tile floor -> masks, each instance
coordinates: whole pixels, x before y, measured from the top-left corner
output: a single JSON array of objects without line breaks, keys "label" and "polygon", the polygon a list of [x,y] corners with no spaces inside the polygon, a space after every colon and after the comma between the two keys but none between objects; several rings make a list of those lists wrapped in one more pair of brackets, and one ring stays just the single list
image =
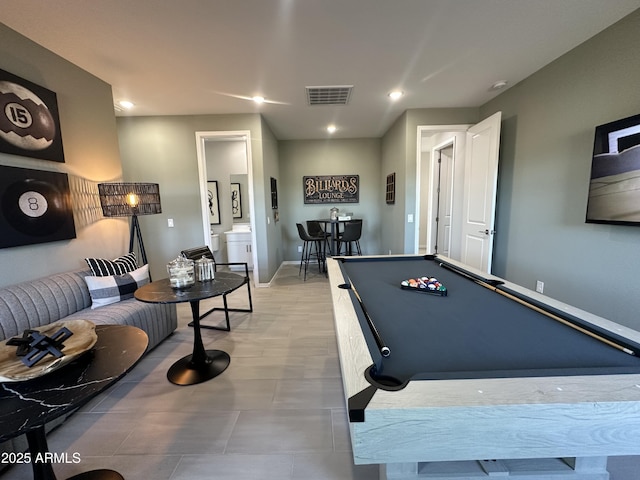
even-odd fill
[{"label": "tile floor", "polygon": [[[109,468],[119,471],[127,480],[275,480],[367,480],[379,478],[376,465],[353,466],[335,340],[327,278],[310,269],[305,283],[298,276],[298,266],[284,265],[270,288],[253,289],[254,313],[232,313],[232,332],[202,330],[206,348],[224,350],[232,356],[229,368],[216,379],[195,386],[179,387],[166,381],[166,370],[176,360],[192,351],[192,329],[186,326],[191,317],[188,305],[178,305],[180,327],[173,335],[151,352],[120,382],[90,403],[49,436],[49,450],[58,453],[80,453],[80,464],[59,464],[54,468],[59,479],[97,468]],[[634,456],[610,459],[611,480],[634,480],[640,478],[640,460]],[[18,466],[0,474],[2,480],[28,480],[33,478],[29,466]],[[247,303],[245,290],[240,290],[229,297],[231,306],[245,307]],[[202,307],[215,305],[218,300],[208,300]]]}]

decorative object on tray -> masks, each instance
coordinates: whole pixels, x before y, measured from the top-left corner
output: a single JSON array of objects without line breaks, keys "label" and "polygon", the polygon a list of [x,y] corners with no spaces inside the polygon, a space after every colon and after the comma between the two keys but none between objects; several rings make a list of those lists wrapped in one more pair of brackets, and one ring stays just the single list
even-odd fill
[{"label": "decorative object on tray", "polygon": [[401,288],[403,289],[417,291],[423,293],[428,293],[443,296],[447,295],[447,288],[434,277],[422,276],[424,277],[412,278],[401,282]]},{"label": "decorative object on tray", "polygon": [[63,357],[64,341],[74,334],[65,327],[62,328],[50,336],[44,335],[35,330],[28,329],[23,332],[22,337],[15,337],[8,340],[6,345],[17,346],[16,356],[20,357],[22,363],[28,367],[32,367],[47,355],[52,355],[56,358]]},{"label": "decorative object on tray", "polygon": [[[22,336],[0,342],[0,382],[12,382],[33,379],[53,371],[70,362],[89,350],[94,346],[97,340],[94,323],[87,320],[68,320],[56,322],[42,327],[25,331]],[[18,356],[18,351],[23,350],[24,341],[30,337],[35,340],[49,337],[51,341],[44,348],[45,354],[40,358],[32,362],[32,366],[27,366],[23,361],[23,357]],[[52,353],[59,348],[60,357]],[[66,332],[72,334],[67,336]],[[48,347],[52,347],[51,352]],[[40,355],[36,352],[36,357]]]}]

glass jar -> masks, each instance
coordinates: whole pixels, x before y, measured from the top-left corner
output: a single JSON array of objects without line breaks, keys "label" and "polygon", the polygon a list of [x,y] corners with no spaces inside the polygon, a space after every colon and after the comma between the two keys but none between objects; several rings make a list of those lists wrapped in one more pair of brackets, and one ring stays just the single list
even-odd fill
[{"label": "glass jar", "polygon": [[333,221],[338,220],[339,214],[339,209],[335,207],[330,209],[330,219]]},{"label": "glass jar", "polygon": [[167,270],[169,274],[170,284],[173,289],[182,289],[190,287],[195,284],[194,275],[194,262],[181,255],[167,265]]},{"label": "glass jar", "polygon": [[195,267],[196,281],[202,282],[214,280],[215,272],[214,261],[204,256],[195,262]]}]

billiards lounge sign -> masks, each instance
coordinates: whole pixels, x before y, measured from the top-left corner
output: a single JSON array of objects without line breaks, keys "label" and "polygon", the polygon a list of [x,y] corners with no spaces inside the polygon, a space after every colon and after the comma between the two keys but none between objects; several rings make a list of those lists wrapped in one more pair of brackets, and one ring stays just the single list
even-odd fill
[{"label": "billiards lounge sign", "polygon": [[337,203],[359,203],[359,175],[336,175],[334,176],[303,176],[304,202],[306,204]]},{"label": "billiards lounge sign", "polygon": [[0,70],[0,152],[58,162],[64,162],[64,157],[56,93],[3,70]]}]

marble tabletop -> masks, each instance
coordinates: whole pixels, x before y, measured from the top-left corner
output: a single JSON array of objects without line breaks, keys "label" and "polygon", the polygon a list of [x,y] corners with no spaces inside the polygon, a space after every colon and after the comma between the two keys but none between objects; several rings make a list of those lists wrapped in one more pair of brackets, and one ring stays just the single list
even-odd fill
[{"label": "marble tabletop", "polygon": [[97,325],[96,330],[98,340],[92,349],[63,367],[50,373],[37,378],[25,381],[0,383],[0,442],[36,429],[46,423],[79,407],[122,377],[135,365],[145,352],[148,345],[148,338],[145,332],[135,327],[122,325]]},{"label": "marble tabletop", "polygon": [[136,290],[134,297],[140,301],[152,303],[171,303],[192,302],[227,294],[237,289],[246,283],[246,277],[234,273],[226,272],[215,272],[215,277],[212,281],[198,282],[188,288],[182,289],[176,289],[172,288],[168,279],[158,280],[143,286]]}]

